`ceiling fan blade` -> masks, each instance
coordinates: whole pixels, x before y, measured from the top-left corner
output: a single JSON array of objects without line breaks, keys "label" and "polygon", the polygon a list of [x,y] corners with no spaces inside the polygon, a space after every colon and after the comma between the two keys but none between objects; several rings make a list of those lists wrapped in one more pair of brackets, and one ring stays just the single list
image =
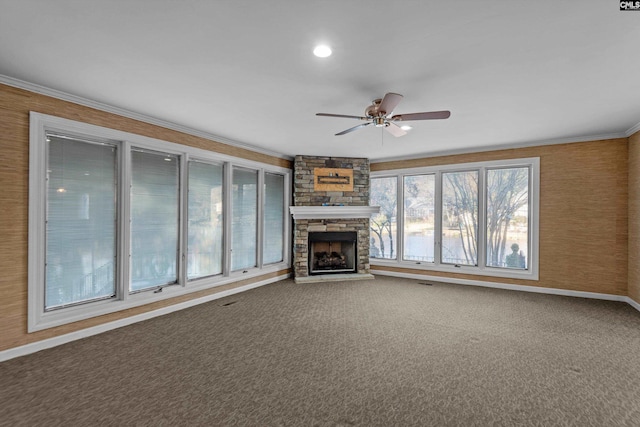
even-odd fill
[{"label": "ceiling fan blade", "polygon": [[403,98],[403,95],[395,93],[387,93],[382,100],[378,108],[377,112],[382,112],[386,115],[391,114],[395,108]]},{"label": "ceiling fan blade", "polygon": [[369,123],[363,123],[343,131],[336,134],[334,135],[337,136],[338,136],[346,134],[354,131],[363,127],[367,126],[371,124],[371,122],[367,122]]},{"label": "ceiling fan blade", "polygon": [[446,110],[444,111],[437,111],[429,112],[415,113],[396,115],[390,118],[390,120],[399,121],[424,120],[442,119],[446,119],[450,117],[451,112]]},{"label": "ceiling fan blade", "polygon": [[316,116],[332,117],[345,118],[350,118],[362,120],[368,120],[366,117],[349,115],[334,114],[326,113],[316,113]]},{"label": "ceiling fan blade", "polygon": [[394,123],[390,123],[385,127],[385,131],[386,130],[394,136],[399,137],[403,136],[407,134],[407,132]]}]

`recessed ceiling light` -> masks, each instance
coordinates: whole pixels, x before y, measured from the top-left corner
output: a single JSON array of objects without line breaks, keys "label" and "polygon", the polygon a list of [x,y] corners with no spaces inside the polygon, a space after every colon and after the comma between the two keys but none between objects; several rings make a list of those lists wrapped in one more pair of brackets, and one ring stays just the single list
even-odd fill
[{"label": "recessed ceiling light", "polygon": [[330,48],[328,46],[324,45],[318,45],[320,46],[316,46],[313,52],[315,56],[323,58],[326,57],[330,56],[332,52]]},{"label": "recessed ceiling light", "polygon": [[412,128],[412,127],[408,125],[405,125],[401,126],[401,129],[407,131],[411,130]]}]

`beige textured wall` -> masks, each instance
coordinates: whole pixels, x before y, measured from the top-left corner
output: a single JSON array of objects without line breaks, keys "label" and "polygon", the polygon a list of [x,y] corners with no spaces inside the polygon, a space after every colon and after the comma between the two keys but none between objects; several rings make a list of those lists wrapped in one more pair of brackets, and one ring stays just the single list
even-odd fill
[{"label": "beige textured wall", "polygon": [[628,164],[629,174],[629,223],[628,268],[628,296],[640,304],[640,131],[629,137],[629,160]]},{"label": "beige textured wall", "polygon": [[290,269],[179,297],[39,332],[27,334],[27,274],[29,129],[29,110],[138,134],[287,168],[292,168],[291,161],[254,152],[115,115],[0,84],[0,181],[3,190],[0,197],[0,351],[160,308],[166,306],[288,273]]},{"label": "beige textured wall", "polygon": [[505,159],[532,157],[540,157],[540,240],[539,281],[493,278],[486,276],[440,273],[405,268],[372,266],[372,270],[383,269],[391,271],[535,286],[619,295],[627,295],[627,192],[627,138],[534,147],[390,162],[371,163],[371,171],[378,171],[426,166]]}]

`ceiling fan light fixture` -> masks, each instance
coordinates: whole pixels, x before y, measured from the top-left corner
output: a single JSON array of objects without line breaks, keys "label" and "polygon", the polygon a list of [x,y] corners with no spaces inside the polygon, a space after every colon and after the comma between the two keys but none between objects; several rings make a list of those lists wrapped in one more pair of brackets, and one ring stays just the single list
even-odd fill
[{"label": "ceiling fan light fixture", "polygon": [[401,129],[405,131],[408,131],[412,129],[412,127],[408,125],[404,125],[400,127],[402,128]]},{"label": "ceiling fan light fixture", "polygon": [[389,125],[386,121],[384,117],[375,117],[373,120],[375,127],[386,127]]},{"label": "ceiling fan light fixture", "polygon": [[314,55],[318,57],[323,58],[330,56],[332,53],[332,51],[330,47],[325,45],[319,45],[315,47],[313,51]]}]

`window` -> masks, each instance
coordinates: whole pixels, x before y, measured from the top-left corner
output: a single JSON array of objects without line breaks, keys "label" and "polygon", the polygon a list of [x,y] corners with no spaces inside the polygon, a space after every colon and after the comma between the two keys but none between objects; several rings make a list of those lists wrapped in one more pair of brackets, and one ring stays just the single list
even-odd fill
[{"label": "window", "polygon": [[115,145],[77,139],[49,133],[46,137],[48,141],[46,207],[46,250],[45,267],[46,271],[44,308],[49,310],[93,300],[115,297],[116,291],[115,272],[116,248],[116,203],[117,181],[116,170],[117,150]]},{"label": "window", "polygon": [[[537,279],[539,174],[539,158],[530,158],[421,168],[373,173],[371,179],[371,205],[380,205],[380,214],[371,219],[371,242],[372,264],[396,263],[414,268],[518,278]],[[384,255],[380,248],[395,242],[399,255],[385,248]],[[395,189],[397,180],[403,182],[402,191],[399,195]]]},{"label": "window", "polygon": [[419,175],[405,176],[403,188],[404,212],[403,232],[404,238],[403,260],[414,261],[434,262],[435,257],[434,250],[435,216],[435,174]]},{"label": "window", "polygon": [[386,177],[384,178],[375,178],[371,179],[370,204],[373,206],[380,206],[380,212],[372,216],[370,221],[371,227],[371,237],[370,254],[371,258],[396,259],[396,251],[397,241],[396,237],[397,185],[397,177]]},{"label": "window", "polygon": [[280,262],[284,260],[284,242],[283,238],[285,225],[284,220],[287,214],[285,210],[284,197],[285,192],[284,190],[285,176],[271,173],[265,173],[265,187],[264,191],[265,197],[264,232],[263,262],[266,264]]},{"label": "window", "polygon": [[441,262],[457,265],[477,265],[477,241],[478,219],[478,171],[473,171],[442,173],[442,239],[441,243],[442,251]]},{"label": "window", "polygon": [[487,205],[486,236],[487,250],[486,265],[492,267],[501,267],[527,270],[529,233],[529,168],[520,167],[518,168],[494,169],[487,170]]},{"label": "window", "polygon": [[119,131],[31,112],[29,212],[29,292],[28,331],[35,331],[134,307],[237,281],[239,274],[248,279],[290,267],[290,261],[284,255],[290,246],[288,213],[284,205],[290,198],[291,170],[279,167]]},{"label": "window", "polygon": [[130,290],[135,291],[177,283],[178,265],[179,187],[179,157],[174,155],[142,151],[134,148],[131,153],[132,178],[131,183],[131,277]]},{"label": "window", "polygon": [[232,239],[231,270],[236,270],[250,268],[256,266],[257,258],[257,198],[258,176],[257,171],[237,168],[233,168],[232,231]]},{"label": "window", "polygon": [[221,274],[223,270],[222,258],[223,244],[223,165],[211,164],[195,161],[190,161],[189,165],[188,202],[188,241],[187,276],[189,280]]}]

